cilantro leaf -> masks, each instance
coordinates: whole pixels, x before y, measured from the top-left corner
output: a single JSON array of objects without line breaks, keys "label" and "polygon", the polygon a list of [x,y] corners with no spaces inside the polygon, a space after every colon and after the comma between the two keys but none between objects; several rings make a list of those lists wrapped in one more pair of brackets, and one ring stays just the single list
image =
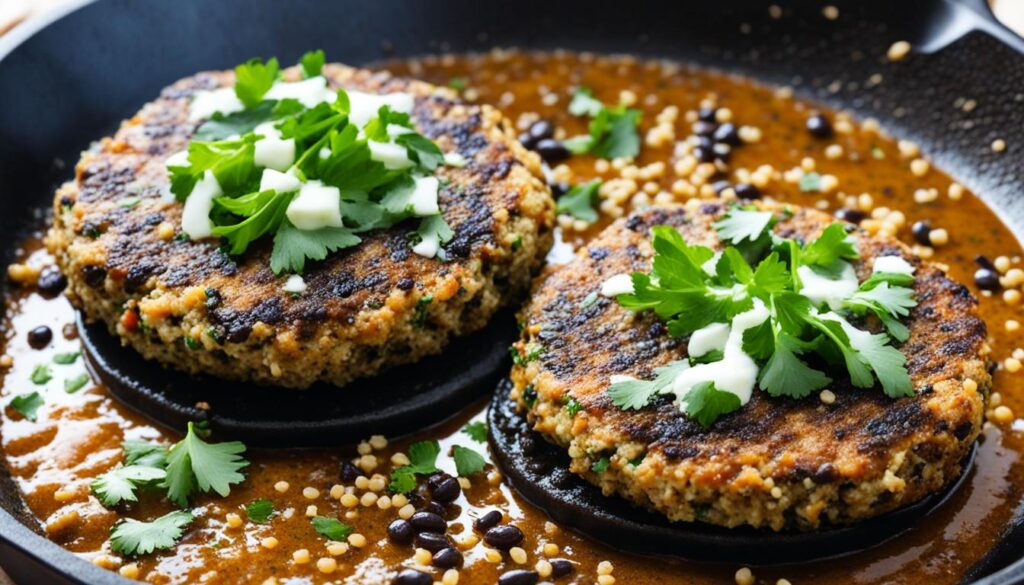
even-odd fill
[{"label": "cilantro leaf", "polygon": [[741,407],[740,399],[734,394],[716,389],[712,382],[704,382],[694,386],[685,396],[687,414],[705,428],[709,428],[719,417],[737,410]]},{"label": "cilantro leaf", "polygon": [[603,102],[594,98],[592,89],[581,87],[575,91],[568,107],[570,113],[575,116],[586,116],[593,117],[597,116],[604,107]]},{"label": "cilantro leaf", "polygon": [[309,78],[321,75],[326,59],[324,51],[320,49],[307,52],[300,58],[299,63],[301,67],[304,78]]},{"label": "cilantro leaf", "polygon": [[73,351],[69,352],[58,353],[53,356],[53,363],[60,365],[69,365],[74,363],[82,353],[78,351]]},{"label": "cilantro leaf", "polygon": [[236,66],[235,71],[236,80],[234,88],[236,94],[240,101],[247,107],[253,107],[259,104],[267,92],[280,76],[280,68],[276,58],[272,58],[265,63],[260,58],[254,58],[243,64]]},{"label": "cilantro leaf", "polygon": [[453,448],[453,458],[455,462],[458,475],[464,477],[470,476],[483,470],[486,464],[484,457],[474,450],[456,444]]},{"label": "cilantro leaf", "polygon": [[50,366],[47,364],[43,363],[35,366],[30,375],[30,379],[33,384],[39,385],[43,385],[49,382],[53,378]]},{"label": "cilantro leaf", "polygon": [[823,373],[810,367],[797,356],[805,349],[798,340],[787,334],[781,333],[775,337],[774,349],[770,357],[759,373],[758,384],[773,397],[786,396],[797,399],[805,397],[815,390],[820,390],[830,383],[831,379]]},{"label": "cilantro leaf", "polygon": [[462,432],[470,436],[471,439],[477,442],[482,443],[486,442],[488,432],[486,423],[482,421],[476,421],[467,424],[463,427]]},{"label": "cilantro leaf", "polygon": [[832,266],[838,259],[855,260],[859,258],[855,243],[849,236],[841,223],[831,223],[822,233],[819,237],[804,248],[800,256],[801,263],[808,265],[814,265],[824,267]]},{"label": "cilantro leaf", "polygon": [[390,489],[395,492],[406,493],[416,487],[415,474],[425,475],[437,472],[436,461],[441,449],[438,441],[434,440],[415,442],[409,446],[409,454],[410,464],[392,471]]},{"label": "cilantro leaf", "polygon": [[275,513],[275,509],[273,503],[269,500],[265,498],[261,498],[249,503],[245,508],[246,515],[251,522],[258,523],[267,523]]},{"label": "cilantro leaf", "polygon": [[274,238],[274,244],[270,262],[271,269],[276,274],[287,271],[301,274],[307,260],[321,261],[331,252],[356,245],[362,240],[346,228],[337,228],[329,227],[316,230],[301,230],[293,226],[286,218]]},{"label": "cilantro leaf", "polygon": [[353,532],[353,528],[349,525],[341,522],[335,517],[316,516],[310,521],[315,531],[329,540],[343,542]]},{"label": "cilantro leaf", "polygon": [[245,451],[245,446],[241,442],[208,443],[199,438],[195,431],[195,423],[189,422],[186,437],[170,448],[167,458],[167,476],[162,486],[168,488],[168,498],[182,507],[186,506],[190,495],[197,489],[204,492],[214,491],[223,497],[230,493],[230,485],[239,483],[246,478],[238,471],[249,464],[239,455]]},{"label": "cilantro leaf", "polygon": [[681,372],[689,368],[689,362],[685,360],[678,360],[654,369],[655,379],[650,381],[638,380],[627,380],[614,383],[608,388],[608,393],[614,404],[623,409],[634,409],[638,410],[646,406],[654,396],[668,387]]},{"label": "cilantro leaf", "polygon": [[605,472],[609,468],[610,464],[610,459],[607,457],[602,457],[594,462],[591,467],[592,471],[599,474]]},{"label": "cilantro leaf", "polygon": [[594,207],[598,199],[598,191],[602,183],[601,179],[595,179],[586,183],[575,185],[557,200],[556,213],[561,214],[566,214],[588,223],[597,222],[598,214]]},{"label": "cilantro leaf", "polygon": [[733,244],[739,244],[745,240],[754,242],[761,238],[771,226],[774,218],[772,212],[765,212],[733,208],[720,220],[714,224],[719,236],[723,240]]},{"label": "cilantro leaf", "polygon": [[14,396],[9,405],[27,420],[31,422],[36,422],[39,408],[45,404],[44,400],[38,392],[34,392],[21,394]]},{"label": "cilantro leaf", "polygon": [[122,448],[124,452],[124,466],[145,466],[161,468],[165,467],[168,449],[163,445],[137,440],[125,440],[122,444]]},{"label": "cilantro leaf", "polygon": [[272,191],[268,191],[259,194],[267,193],[268,195],[257,200],[253,199],[254,210],[252,214],[237,223],[216,225],[212,230],[215,235],[224,237],[228,240],[230,254],[240,254],[246,250],[251,243],[265,234],[278,230],[286,220],[285,216],[288,205],[294,197],[294,193],[284,194],[278,194]]},{"label": "cilantro leaf", "polygon": [[90,380],[89,374],[84,372],[74,377],[65,379],[63,385],[66,393],[74,393],[82,389]]},{"label": "cilantro leaf", "polygon": [[887,343],[887,337],[883,334],[865,334],[859,336],[854,347],[874,372],[887,396],[891,398],[908,397],[914,396],[914,389],[908,372],[905,366],[906,358],[902,352]]},{"label": "cilantro leaf", "polygon": [[225,114],[218,112],[213,115],[197,129],[193,139],[200,141],[217,141],[224,140],[232,136],[239,136],[251,133],[258,125],[273,119],[277,103],[273,101],[263,101],[256,105],[242,111]]},{"label": "cilantro leaf", "polygon": [[143,522],[132,519],[124,519],[115,524],[111,531],[111,548],[113,552],[128,556],[144,555],[159,549],[168,549],[175,545],[182,535],[183,531],[194,519],[191,513],[183,511],[174,511],[149,522]]},{"label": "cilantro leaf", "polygon": [[575,92],[569,106],[570,113],[577,116],[586,115],[592,118],[588,126],[588,135],[571,138],[563,142],[564,146],[575,154],[591,153],[601,158],[627,158],[634,157],[639,153],[640,141],[638,130],[641,114],[640,110],[626,107],[622,105],[611,107],[606,106],[594,98],[592,92],[584,87]]},{"label": "cilantro leaf", "polygon": [[425,172],[433,172],[444,160],[444,155],[436,143],[417,133],[413,132],[402,134],[395,138],[395,143],[405,147],[410,160],[414,162],[418,163],[419,168]]},{"label": "cilantro leaf", "polygon": [[123,501],[136,502],[137,497],[134,491],[138,488],[165,478],[167,473],[162,469],[154,467],[139,465],[127,465],[114,468],[96,478],[91,484],[91,491],[103,505],[108,507],[117,505]]},{"label": "cilantro leaf", "polygon": [[867,290],[864,285],[852,296],[844,302],[844,307],[849,309],[855,314],[862,316],[868,312],[875,314],[882,322],[888,333],[897,341],[904,342],[909,336],[909,330],[898,318],[908,316],[910,309],[917,305],[913,289],[902,287],[890,287],[889,282],[881,282]]},{"label": "cilantro leaf", "polygon": [[223,192],[250,192],[258,185],[259,177],[255,164],[255,143],[257,139],[254,134],[247,134],[237,139],[212,141],[208,142],[193,140],[188,146],[188,165],[168,166],[171,184],[171,191],[178,201],[184,201],[192,191],[195,185],[208,171],[212,172]]}]

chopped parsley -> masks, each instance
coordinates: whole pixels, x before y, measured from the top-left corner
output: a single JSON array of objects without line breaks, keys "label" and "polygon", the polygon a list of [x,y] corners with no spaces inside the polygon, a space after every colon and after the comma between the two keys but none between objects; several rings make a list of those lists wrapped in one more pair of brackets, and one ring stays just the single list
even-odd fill
[{"label": "chopped parsley", "polygon": [[472,422],[463,427],[462,432],[468,435],[473,440],[480,443],[486,442],[488,432],[486,423],[482,421],[475,421],[477,422]]},{"label": "chopped parsley", "polygon": [[415,442],[409,448],[409,454],[410,464],[394,470],[391,475],[391,481],[389,487],[392,492],[407,493],[416,488],[416,475],[427,475],[437,471],[436,460],[441,451],[439,443],[435,440]]},{"label": "chopped parsley", "polygon": [[30,375],[30,379],[33,384],[39,385],[43,385],[52,380],[52,372],[50,366],[44,363],[35,366]]},{"label": "chopped parsley", "polygon": [[533,384],[528,384],[524,389],[522,395],[523,402],[525,403],[528,408],[532,408],[536,402],[538,398],[537,392]]},{"label": "chopped parsley", "polygon": [[197,490],[204,492],[214,491],[223,497],[230,493],[230,486],[244,481],[244,475],[239,471],[249,463],[239,456],[245,451],[245,447],[241,442],[207,443],[198,437],[194,423],[190,422],[184,439],[170,448],[167,455],[166,478],[162,486],[167,488],[169,499],[183,507],[187,505],[189,496]]},{"label": "chopped parsley", "polygon": [[464,477],[470,476],[483,470],[486,464],[484,457],[472,449],[460,446],[456,444],[453,448],[453,458],[455,462],[458,475]]},{"label": "chopped parsley", "polygon": [[[817,238],[807,243],[777,237],[770,231],[776,220],[772,213],[734,207],[715,227],[726,248],[719,254],[704,246],[688,244],[675,229],[665,225],[652,228],[654,254],[651,273],[633,273],[634,293],[617,296],[620,305],[635,310],[652,310],[667,323],[670,336],[685,337],[713,323],[731,323],[734,317],[755,308],[755,301],[767,310],[768,318],[742,332],[742,351],[760,366],[756,384],[773,397],[803,398],[833,382],[822,367],[843,368],[855,387],[868,388],[878,385],[892,399],[914,394],[904,355],[892,343],[905,341],[910,332],[900,321],[916,304],[912,288],[913,276],[900,273],[876,273],[838,306],[817,305],[804,294],[799,269],[805,266],[817,274],[839,278],[859,256],[856,245],[839,222],[827,226]],[[721,351],[712,351],[697,359],[675,361],[655,370],[653,380],[616,380],[607,390],[614,404],[624,409],[642,409],[659,393],[672,391],[672,382],[685,370],[725,358]],[[708,383],[697,383],[677,399],[688,415],[706,428],[723,414],[741,408],[738,396]],[[877,334],[854,327],[849,321],[870,314],[879,318],[886,332]]]},{"label": "chopped parsley", "polygon": [[138,465],[161,468],[165,468],[168,452],[168,448],[163,445],[137,440],[127,440],[122,443],[122,447],[124,454],[124,466]]},{"label": "chopped parsley", "polygon": [[115,524],[111,531],[111,548],[113,552],[128,556],[144,555],[154,551],[171,548],[181,538],[183,531],[193,520],[192,514],[185,511],[174,511],[149,522],[144,522],[132,519],[124,519]]},{"label": "chopped parsley", "polygon": [[341,522],[335,517],[317,516],[311,520],[311,524],[317,533],[332,541],[344,541],[353,532],[353,528],[349,525]]},{"label": "chopped parsley", "polygon": [[428,294],[419,298],[416,305],[416,311],[413,319],[413,323],[415,326],[422,327],[425,322],[427,307],[433,300],[433,296]]},{"label": "chopped parsley", "polygon": [[37,421],[38,409],[46,403],[38,392],[34,391],[33,392],[21,394],[14,396],[9,405],[27,420],[33,422]]},{"label": "chopped parsley", "polygon": [[273,503],[269,500],[265,498],[260,498],[246,505],[245,510],[247,516],[250,521],[256,523],[267,523],[275,513],[275,509]]},{"label": "chopped parsley", "polygon": [[566,404],[566,409],[570,417],[575,417],[583,408],[582,404],[574,398],[570,397]]},{"label": "chopped parsley", "polygon": [[598,198],[598,190],[603,182],[599,179],[595,179],[586,183],[574,186],[557,200],[556,213],[569,215],[576,219],[589,223],[597,222],[598,214],[595,208]]},{"label": "chopped parsley", "polygon": [[[334,101],[307,107],[295,99],[266,99],[267,92],[282,78],[277,60],[254,59],[236,67],[235,93],[246,109],[225,115],[218,112],[200,126],[188,147],[185,162],[168,166],[172,192],[179,201],[186,201],[198,183],[211,172],[222,194],[214,198],[210,217],[213,235],[224,239],[229,254],[244,254],[257,239],[273,238],[270,266],[275,274],[303,272],[306,262],[323,260],[329,254],[361,243],[360,233],[387,228],[411,218],[420,218],[411,246],[426,240],[430,243],[415,253],[444,260],[443,245],[454,236],[436,205],[438,182],[421,186],[413,180],[432,175],[445,159],[438,145],[417,132],[408,114],[394,111],[386,104],[361,129],[349,120],[350,102],[347,92],[338,89]],[[337,190],[341,224],[308,229],[297,226],[288,216],[289,205],[309,186]],[[300,185],[291,189],[284,187],[260,189],[266,169],[255,161],[259,140],[294,141],[294,162],[283,174]],[[299,61],[305,78],[320,76],[326,60],[322,51],[307,52]],[[280,137],[254,133],[259,125],[271,124]],[[394,156],[404,157],[408,164],[380,162]],[[323,190],[310,197],[322,202]],[[385,153],[380,161],[375,153],[382,149]]]},{"label": "chopped parsley", "polygon": [[525,346],[525,354],[521,353],[518,348],[514,345],[510,347],[510,353],[514,364],[518,366],[525,366],[529,363],[538,359],[545,349],[537,343],[530,343]]},{"label": "chopped parsley", "polygon": [[55,354],[52,360],[55,364],[62,365],[69,365],[74,363],[80,356],[80,351],[73,351],[71,352],[64,352]]},{"label": "chopped parsley", "polygon": [[596,473],[603,473],[609,468],[610,464],[610,459],[607,457],[603,457],[592,463],[591,470]]},{"label": "chopped parsley", "polygon": [[594,97],[592,91],[586,88],[579,88],[575,93],[569,105],[570,113],[577,116],[587,116],[591,118],[588,128],[588,134],[570,138],[563,143],[567,149],[576,154],[590,153],[600,158],[610,159],[635,157],[639,153],[640,143],[638,128],[641,116],[640,110],[620,105],[612,107],[606,106]]},{"label": "chopped parsley", "polygon": [[66,393],[74,393],[80,390],[88,384],[90,380],[90,375],[84,372],[74,377],[64,379],[63,387]]}]

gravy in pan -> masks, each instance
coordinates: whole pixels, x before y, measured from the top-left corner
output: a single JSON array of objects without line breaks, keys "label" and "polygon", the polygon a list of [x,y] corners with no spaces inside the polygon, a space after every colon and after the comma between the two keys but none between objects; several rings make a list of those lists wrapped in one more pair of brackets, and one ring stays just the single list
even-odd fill
[{"label": "gravy in pan", "polygon": [[[816,137],[805,127],[814,107],[792,98],[789,91],[758,86],[748,80],[662,62],[567,53],[494,52],[474,57],[443,56],[387,65],[392,71],[459,88],[468,99],[496,104],[521,131],[540,118],[556,125],[556,138],[584,133],[587,123],[566,111],[574,87],[587,86],[605,103],[626,102],[643,111],[641,155],[633,163],[598,161],[589,155],[572,157],[552,170],[552,182],[576,184],[603,177],[601,224],[589,227],[562,217],[563,239],[570,244],[584,242],[602,225],[636,205],[714,195],[713,181],[751,182],[765,197],[844,213],[869,230],[894,230],[920,253],[949,266],[949,273],[979,296],[996,363],[995,390],[976,463],[964,488],[948,504],[909,533],[866,552],[835,560],[776,568],[751,568],[758,583],[954,583],[995,544],[1019,504],[1024,477],[1024,426],[1012,413],[1024,411],[1020,345],[1020,246],[1009,231],[983,203],[921,157],[915,145],[890,139],[872,121],[856,122],[842,113],[823,112],[832,129],[830,137]],[[513,493],[492,466],[471,478],[450,510],[449,533],[465,557],[461,570],[435,569],[413,546],[390,544],[386,529],[408,502],[390,496],[373,474],[389,475],[392,455],[406,450],[410,441],[435,438],[442,443],[441,468],[455,473],[448,449],[455,443],[485,451],[460,429],[472,419],[482,420],[483,402],[469,407],[455,423],[386,444],[380,437],[362,447],[327,450],[249,450],[247,479],[224,498],[204,494],[193,501],[195,520],[175,548],[132,559],[112,554],[108,540],[111,527],[121,516],[147,520],[175,509],[153,493],[143,493],[139,503],[107,510],[90,493],[90,481],[119,462],[124,438],[171,442],[180,439],[113,401],[105,389],[90,382],[78,391],[66,393],[63,382],[86,372],[82,358],[69,365],[53,365],[53,354],[77,350],[72,309],[63,297],[47,298],[31,285],[37,269],[53,263],[37,239],[25,242],[21,264],[12,267],[11,277],[27,284],[10,287],[4,324],[6,347],[0,435],[5,463],[23,492],[26,504],[51,539],[84,558],[133,578],[158,583],[390,583],[398,569],[424,564],[437,583],[492,583],[511,569],[535,570],[553,583],[750,583],[742,557],[727,565],[663,561],[620,554],[555,525]],[[746,144],[731,151],[726,172],[707,181],[675,146],[686,139],[700,107],[717,108],[717,121],[733,123]],[[501,554],[485,545],[472,529],[473,519],[495,508],[526,534],[519,551]],[[356,529],[348,543],[332,546],[311,527],[309,515],[336,516]],[[992,292],[980,291],[974,281],[977,255],[991,259],[1005,284]],[[46,399],[36,422],[27,421],[8,404],[13,396],[35,390]],[[267,524],[247,523],[243,507],[257,498],[270,498],[279,513]],[[29,331],[45,324],[54,337],[42,350],[30,347]],[[823,180],[819,192],[801,191],[798,178],[813,171]],[[49,362],[53,378],[41,386],[29,381],[34,367]],[[552,559],[568,559],[575,567],[569,576],[550,577]],[[342,463],[361,463],[365,480],[342,479]],[[362,500],[352,505],[345,488]],[[912,227],[917,221],[929,222],[929,229]]]}]

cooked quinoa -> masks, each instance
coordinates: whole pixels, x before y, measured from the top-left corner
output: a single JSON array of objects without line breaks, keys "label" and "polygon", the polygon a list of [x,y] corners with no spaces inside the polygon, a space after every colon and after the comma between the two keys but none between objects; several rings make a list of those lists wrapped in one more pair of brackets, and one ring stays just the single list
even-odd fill
[{"label": "cooked quinoa", "polygon": [[[179,236],[182,205],[160,198],[167,187],[166,158],[184,149],[199,123],[188,120],[188,102],[195,91],[233,85],[233,72],[202,73],[175,83],[121,126],[116,134],[95,144],[76,165],[75,178],[56,191],[53,226],[45,241],[70,282],[66,293],[87,319],[105,321],[110,331],[147,358],[187,371],[298,389],[320,381],[340,386],[391,365],[411,362],[442,350],[450,338],[481,329],[501,306],[523,293],[552,243],[553,200],[541,177],[540,159],[520,146],[497,109],[463,103],[452,91],[417,81],[331,64],[323,71],[331,86],[381,93],[401,91],[415,95],[414,125],[447,152],[457,152],[468,162],[463,168],[439,168],[443,186],[439,194],[440,208],[456,235],[445,247],[449,262],[413,255],[407,242],[407,224],[366,234],[362,243],[305,269],[306,292],[295,296],[281,289],[288,275],[275,276],[268,267],[269,245],[255,246],[240,258],[228,257],[215,239],[192,241]],[[134,207],[118,204],[129,196],[141,199]]]},{"label": "cooked quinoa", "polygon": [[[665,396],[640,411],[624,411],[607,396],[610,376],[617,374],[650,379],[654,368],[686,355],[687,339],[671,339],[654,314],[629,312],[613,300],[595,295],[604,280],[618,274],[648,270],[652,252],[648,232],[654,225],[673,225],[688,242],[720,248],[713,222],[728,209],[722,202],[692,201],[685,206],[647,209],[615,222],[564,265],[550,268],[535,284],[533,296],[519,317],[525,328],[517,348],[523,359],[514,367],[512,395],[538,432],[569,450],[572,471],[601,487],[605,494],[617,494],[677,521],[702,521],[725,526],[813,529],[825,524],[843,524],[882,514],[936,492],[960,474],[963,459],[980,431],[991,379],[984,359],[986,330],[976,311],[977,301],[965,287],[948,279],[940,268],[919,259],[894,238],[857,231],[861,259],[854,264],[861,280],[867,278],[874,256],[898,254],[916,267],[915,293],[919,301],[906,322],[912,333],[902,347],[917,396],[893,401],[877,389],[854,389],[847,380],[836,380],[819,398],[775,399],[756,391],[748,404],[705,429],[681,413]],[[812,239],[833,220],[829,214],[765,201],[757,206],[781,213],[775,232],[784,238]],[[607,470],[594,472],[594,463],[607,458]]]}]

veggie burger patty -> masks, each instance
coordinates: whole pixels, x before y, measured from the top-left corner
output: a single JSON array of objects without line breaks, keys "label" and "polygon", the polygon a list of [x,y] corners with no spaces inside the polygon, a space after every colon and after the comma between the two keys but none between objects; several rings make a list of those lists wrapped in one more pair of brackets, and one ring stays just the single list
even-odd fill
[{"label": "veggie burger patty", "polygon": [[[341,385],[394,364],[407,363],[441,351],[451,336],[467,334],[483,327],[498,308],[525,290],[552,242],[553,200],[541,177],[540,159],[516,143],[500,113],[491,107],[464,103],[450,90],[386,74],[331,64],[322,69],[330,87],[380,94],[403,92],[414,96],[411,120],[416,129],[450,155],[456,153],[466,164],[438,168],[440,212],[454,233],[443,247],[444,260],[417,255],[410,248],[407,223],[361,234],[362,242],[305,267],[303,294],[283,290],[288,274],[276,275],[269,269],[270,242],[262,239],[241,256],[229,256],[215,237],[193,241],[180,232],[182,204],[168,200],[167,157],[184,150],[203,119],[190,119],[190,100],[197,92],[232,86],[234,72],[202,73],[175,83],[121,126],[117,133],[96,143],[78,162],[74,179],[57,190],[54,205],[55,219],[46,241],[69,281],[68,296],[89,320],[103,320],[111,331],[144,356],[185,371],[296,388],[320,381]],[[296,80],[300,73],[294,68],[284,71],[285,80]]]},{"label": "veggie burger patty", "polygon": [[[617,494],[678,521],[700,520],[719,525],[811,529],[826,523],[848,523],[887,512],[941,489],[961,472],[961,462],[980,430],[985,400],[991,381],[984,358],[986,329],[976,312],[977,301],[964,286],[950,280],[938,266],[923,261],[897,240],[853,231],[861,258],[853,263],[860,282],[868,278],[875,257],[898,255],[914,267],[916,304],[905,321],[910,336],[898,347],[906,357],[914,396],[892,399],[876,388],[853,388],[849,376],[837,375],[829,387],[835,400],[773,398],[764,392],[754,392],[748,404],[706,427],[686,415],[667,396],[657,396],[644,409],[623,410],[608,395],[611,376],[654,377],[653,369],[687,356],[688,338],[667,336],[665,325],[650,311],[633,312],[598,294],[604,282],[618,274],[650,270],[652,226],[670,225],[688,242],[718,249],[722,246],[713,224],[728,211],[725,203],[693,200],[685,206],[647,209],[613,223],[565,265],[551,267],[536,282],[532,299],[521,312],[523,331],[511,394],[537,431],[569,451],[572,471],[601,487],[606,494]],[[756,205],[776,214],[775,235],[788,239],[811,240],[835,219],[818,211],[766,202]],[[868,326],[877,332],[881,326],[868,320]]]}]

